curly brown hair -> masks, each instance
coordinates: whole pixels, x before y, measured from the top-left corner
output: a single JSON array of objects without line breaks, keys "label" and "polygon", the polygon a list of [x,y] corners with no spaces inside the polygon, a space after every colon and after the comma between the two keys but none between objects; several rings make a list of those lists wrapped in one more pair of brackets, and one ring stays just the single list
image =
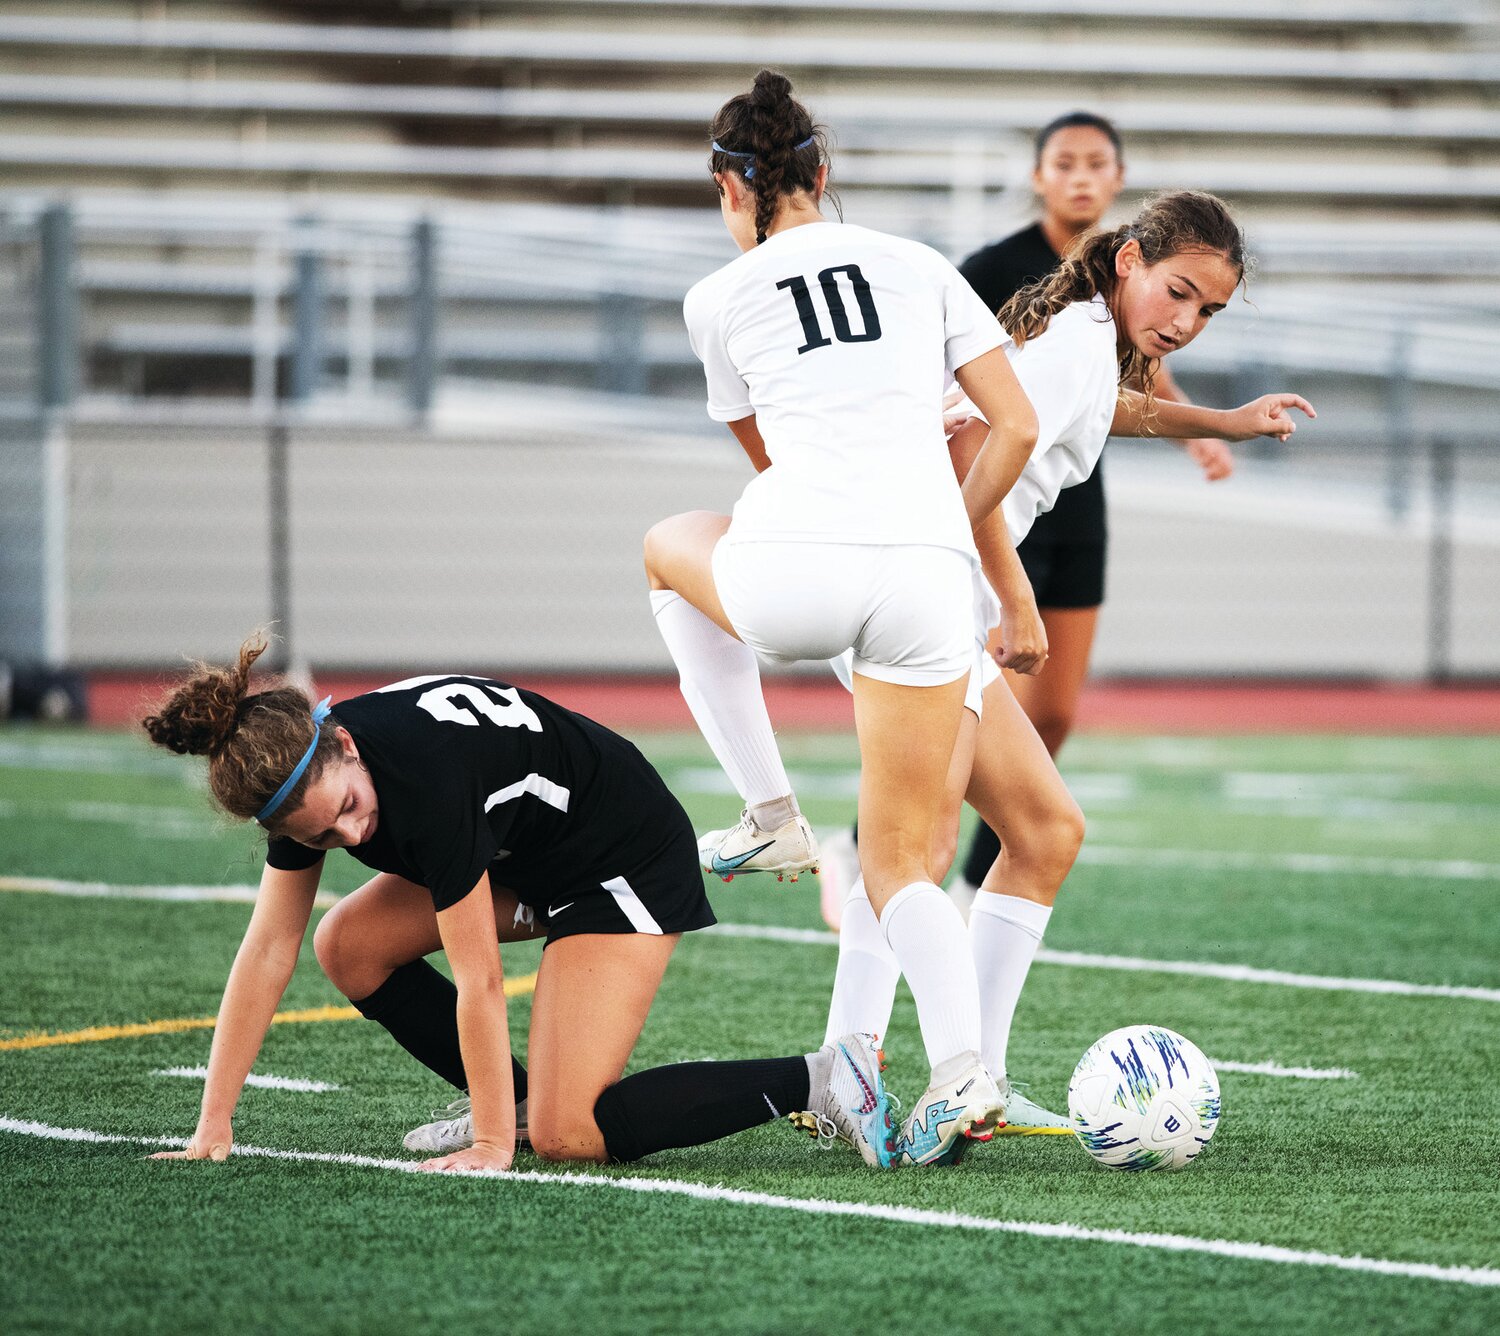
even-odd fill
[{"label": "curly brown hair", "polygon": [[[1087,233],[1074,242],[1057,270],[1015,293],[998,312],[998,319],[1019,347],[1046,330],[1052,317],[1073,303],[1102,295],[1113,311],[1118,282],[1114,258],[1127,242],[1135,239],[1147,266],[1187,251],[1222,253],[1243,281],[1250,262],[1243,233],[1224,202],[1208,192],[1175,191],[1150,199],[1132,222],[1110,230]],[[1154,402],[1153,389],[1159,359],[1147,357],[1132,345],[1120,357],[1120,383],[1139,388],[1146,395],[1148,416]]]},{"label": "curly brown hair", "polygon": [[827,160],[827,128],[814,123],[806,108],[793,97],[791,81],[777,71],[759,70],[749,91],[728,100],[711,123],[710,173],[731,172],[742,177],[755,195],[756,244],[764,243],[781,199],[800,191],[813,192],[819,167]]},{"label": "curly brown hair", "polygon": [[254,818],[290,775],[316,736],[319,743],[308,768],[267,824],[268,829],[299,807],[309,786],[318,780],[328,764],[342,756],[336,728],[314,725],[308,695],[287,683],[249,694],[250,668],[269,646],[265,635],[257,632],[241,645],[234,668],[217,667],[200,661],[191,663],[191,676],[163,700],[156,713],[141,721],[152,741],[176,753],[207,756],[210,792],[218,806],[229,815],[243,819]]}]

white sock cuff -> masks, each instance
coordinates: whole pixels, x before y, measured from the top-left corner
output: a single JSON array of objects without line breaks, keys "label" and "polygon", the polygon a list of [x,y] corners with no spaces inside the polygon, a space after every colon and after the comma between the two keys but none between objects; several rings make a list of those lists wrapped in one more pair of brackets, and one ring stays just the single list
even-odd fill
[{"label": "white sock cuff", "polygon": [[653,616],[658,616],[675,601],[681,600],[682,596],[673,590],[664,589],[662,590],[650,590],[649,595]]},{"label": "white sock cuff", "polygon": [[1046,930],[1053,907],[1020,897],[981,891],[975,897],[970,909],[971,920],[977,914],[997,917],[1040,941]]},{"label": "white sock cuff", "polygon": [[947,903],[945,895],[938,886],[930,882],[915,882],[904,887],[890,900],[879,914],[878,919],[882,932],[889,944],[890,927],[896,913],[901,907],[917,897],[929,893],[937,895]]}]

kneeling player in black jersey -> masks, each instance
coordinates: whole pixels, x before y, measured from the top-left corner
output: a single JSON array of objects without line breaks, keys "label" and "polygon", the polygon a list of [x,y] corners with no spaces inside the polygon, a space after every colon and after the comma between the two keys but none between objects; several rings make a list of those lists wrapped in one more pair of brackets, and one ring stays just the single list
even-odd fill
[{"label": "kneeling player in black jersey", "polygon": [[[676,1065],[620,1078],[680,934],[713,925],[689,818],[639,751],[622,737],[539,696],[489,679],[456,675],[414,678],[341,703],[332,711],[289,685],[250,693],[249,672],[265,643],[243,645],[234,670],[201,666],[144,724],[154,741],[179,753],[207,754],[212,796],[232,816],[257,819],[271,836],[255,910],[230,975],[214,1038],[199,1124],[186,1150],[171,1157],[223,1159],[231,1152],[233,1109],[296,962],[311,914],[325,851],[343,847],[378,874],[328,912],[315,933],[315,953],[332,982],[415,1057],[470,1097],[470,1107],[407,1138],[409,1148],[448,1152],[423,1163],[432,1169],[506,1169],[516,1152],[519,1103],[532,1148],[549,1160],[629,1161],[665,1148],[701,1144],[793,1112],[810,1114],[824,1132],[854,1145],[870,1165],[890,1165],[890,1120],[873,1039],[852,1034],[805,1057]],[[546,937],[532,1011],[528,1072],[511,1057],[497,938]],[[457,987],[423,958],[440,949],[446,950]]]}]

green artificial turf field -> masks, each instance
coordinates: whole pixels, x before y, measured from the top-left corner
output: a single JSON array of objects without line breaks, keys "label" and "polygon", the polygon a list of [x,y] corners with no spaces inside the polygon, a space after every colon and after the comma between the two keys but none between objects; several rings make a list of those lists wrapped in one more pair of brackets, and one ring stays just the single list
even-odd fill
[{"label": "green artificial turf field", "polygon": [[[203,1028],[17,1048],[14,1039],[214,1014],[248,904],[59,893],[80,881],[138,888],[253,885],[260,871],[253,834],[212,817],[195,768],[121,735],[0,730],[0,879],[53,879],[52,891],[0,891],[0,1173],[6,1265],[0,1271],[0,1331],[655,1332],[1245,1330],[1500,1331],[1500,844],[1500,740],[1083,737],[1070,744],[1065,771],[1090,818],[1090,835],[1023,996],[1011,1048],[1012,1074],[1056,1107],[1079,1054],[1108,1029],[1144,1020],[1182,1030],[1220,1064],[1225,1117],[1202,1159],[1186,1173],[1127,1175],[1098,1169],[1070,1137],[1016,1138],[976,1147],[960,1169],[875,1174],[845,1148],[823,1153],[782,1124],[628,1167],[568,1169],[521,1156],[511,1179],[432,1178],[396,1172],[401,1133],[451,1094],[369,1023],[340,1019],[279,1024],[270,1033],[256,1071],[335,1085],[337,1090],[246,1089],[236,1120],[238,1144],[325,1158],[235,1158],[223,1165],[148,1162],[149,1140],[191,1133],[202,1081],[157,1073],[204,1064],[211,1035]],[[815,882],[780,886],[746,877],[710,889],[723,922],[801,933],[695,936],[680,946],[632,1064],[801,1052],[819,1041],[836,951],[818,919]],[[824,831],[853,814],[854,754],[847,738],[789,737],[785,750],[807,812]],[[732,820],[738,808],[698,738],[673,734],[640,739],[702,827]],[[926,1077],[913,1009],[903,991],[888,1042],[893,1089],[914,1098]],[[307,950],[283,1009],[342,1005]],[[347,891],[364,869],[334,854],[324,887]],[[536,947],[506,949],[509,977],[535,969]],[[516,1042],[524,1044],[528,998],[510,1002]],[[45,1129],[69,1129],[123,1140],[61,1139]],[[1429,988],[1375,990],[1370,979]]]}]

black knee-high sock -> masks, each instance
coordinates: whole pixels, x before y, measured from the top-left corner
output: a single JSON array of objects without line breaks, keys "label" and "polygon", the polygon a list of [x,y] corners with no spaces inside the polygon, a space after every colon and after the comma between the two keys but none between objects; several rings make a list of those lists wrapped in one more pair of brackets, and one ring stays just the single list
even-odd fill
[{"label": "black knee-high sock", "polygon": [[973,838],[963,868],[963,878],[975,887],[981,885],[1000,854],[1001,846],[998,836],[985,822],[980,821]]},{"label": "black knee-high sock", "polygon": [[776,1059],[678,1064],[637,1073],[606,1089],[595,1104],[594,1115],[612,1160],[628,1163],[659,1150],[704,1144],[803,1109],[811,1096],[808,1061],[800,1057]]},{"label": "black knee-high sock", "polygon": [[[407,1052],[457,1089],[466,1090],[468,1085],[461,1056],[456,1015],[457,993],[454,983],[423,958],[397,968],[377,990],[364,999],[351,1001],[361,1014],[383,1026]],[[527,1097],[527,1072],[513,1056],[512,1061],[516,1101]]]}]

